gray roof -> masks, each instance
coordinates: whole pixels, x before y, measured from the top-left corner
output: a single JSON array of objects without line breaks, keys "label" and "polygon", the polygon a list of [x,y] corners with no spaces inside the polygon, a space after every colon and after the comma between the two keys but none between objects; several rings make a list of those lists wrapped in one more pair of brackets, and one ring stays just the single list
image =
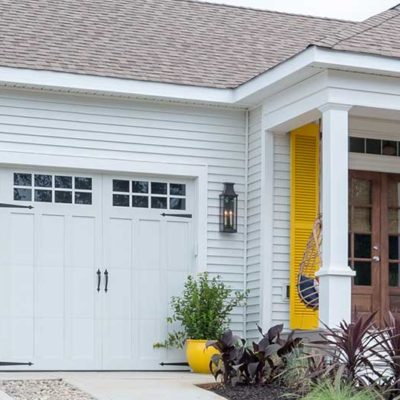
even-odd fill
[{"label": "gray roof", "polygon": [[[188,0],[0,0],[0,66],[4,66],[74,73],[210,87],[227,88],[235,87],[251,79],[297,53],[328,34],[354,26],[351,22],[205,3]],[[390,11],[397,15],[399,11]]]},{"label": "gray roof", "polygon": [[400,6],[396,7],[374,16],[364,21],[330,35],[321,40],[314,42],[314,44],[321,47],[325,47],[337,50],[367,53],[393,57],[400,57]]}]

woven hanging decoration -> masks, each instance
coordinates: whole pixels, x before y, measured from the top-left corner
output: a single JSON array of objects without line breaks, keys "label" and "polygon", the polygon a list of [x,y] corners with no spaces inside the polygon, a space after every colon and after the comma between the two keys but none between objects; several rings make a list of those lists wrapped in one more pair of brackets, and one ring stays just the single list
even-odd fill
[{"label": "woven hanging decoration", "polygon": [[316,219],[311,233],[307,243],[299,269],[297,288],[299,296],[305,305],[313,309],[318,309],[319,303],[319,285],[315,275],[316,271],[318,271],[321,265],[321,254],[322,232],[322,225],[321,214]]}]

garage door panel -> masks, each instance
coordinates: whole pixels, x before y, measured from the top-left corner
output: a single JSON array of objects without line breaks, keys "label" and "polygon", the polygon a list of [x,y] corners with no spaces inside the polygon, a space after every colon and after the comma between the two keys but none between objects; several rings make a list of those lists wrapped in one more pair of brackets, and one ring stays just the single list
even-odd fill
[{"label": "garage door panel", "polygon": [[157,221],[145,219],[139,219],[138,222],[137,238],[136,242],[135,267],[136,269],[153,270],[161,269],[161,261],[160,257],[161,251],[161,222],[157,220]]},{"label": "garage door panel", "polygon": [[65,340],[64,331],[64,318],[36,318],[35,323],[35,357],[37,360],[37,368],[45,368],[45,361],[56,361],[61,366],[64,359],[64,346]]},{"label": "garage door panel", "polygon": [[132,321],[125,319],[118,319],[114,318],[105,324],[104,334],[105,338],[104,345],[104,351],[103,368],[108,369],[120,368],[125,369],[132,365],[131,360],[134,359],[133,346],[133,339],[134,337],[132,329]]},{"label": "garage door panel", "polygon": [[95,245],[96,225],[96,220],[94,217],[72,216],[70,224],[71,224],[70,257],[67,264],[76,267],[93,269],[95,265],[95,256],[96,249]]},{"label": "garage door panel", "polygon": [[135,291],[138,295],[135,300],[137,307],[137,315],[139,319],[158,319],[160,315],[160,309],[161,303],[159,300],[164,293],[162,278],[158,270],[153,270],[150,269],[146,270],[140,270],[135,275],[136,284],[134,285]]},{"label": "garage door panel", "polygon": [[32,266],[26,267],[15,266],[8,268],[9,279],[5,281],[11,283],[8,290],[10,298],[10,303],[9,310],[11,315],[18,317],[32,317],[34,306],[33,297],[34,299],[34,289],[32,283],[34,276],[34,271]]},{"label": "garage door panel", "polygon": [[12,213],[9,216],[9,224],[5,224],[10,228],[6,231],[10,233],[10,241],[7,241],[9,244],[7,253],[8,257],[7,263],[11,265],[33,265],[34,259],[34,214],[22,214]]},{"label": "garage door panel", "polygon": [[152,360],[156,361],[160,358],[160,353],[158,349],[153,349],[153,344],[159,341],[161,330],[160,326],[162,322],[159,318],[154,319],[146,319],[138,321],[138,330],[139,334],[137,339],[138,347],[138,356],[141,361],[147,360]]},{"label": "garage door panel", "polygon": [[0,327],[0,339],[1,343],[0,352],[0,360],[9,360],[22,361],[32,360],[34,355],[33,332],[33,318],[3,318]]},{"label": "garage door panel", "polygon": [[170,270],[187,271],[190,265],[190,256],[192,249],[192,242],[189,230],[189,224],[184,222],[168,221],[166,224],[167,234],[166,232],[167,244],[167,269]]},{"label": "garage door panel", "polygon": [[35,315],[40,318],[61,318],[64,314],[64,268],[46,267],[37,267],[35,273]]},{"label": "garage door panel", "polygon": [[131,219],[114,218],[110,218],[108,225],[109,231],[107,235],[108,241],[108,247],[106,267],[113,268],[130,268],[132,261],[132,225],[133,223]]},{"label": "garage door panel", "polygon": [[78,318],[76,319],[89,318],[93,319],[95,311],[95,298],[97,294],[95,286],[95,275],[91,269],[85,268],[81,268],[69,267],[65,273],[65,281],[67,286],[73,288],[73,290],[66,290],[65,312],[66,318]]},{"label": "garage door panel", "polygon": [[66,326],[67,336],[71,339],[67,341],[66,352],[68,359],[75,361],[80,361],[84,360],[89,362],[96,358],[95,333],[95,325],[91,317],[87,318],[82,318],[66,319]]},{"label": "garage door panel", "polygon": [[64,265],[65,230],[65,217],[57,215],[42,215],[40,219],[39,237],[38,254],[37,262],[40,266],[59,267]]},{"label": "garage door panel", "polygon": [[123,269],[113,269],[109,268],[109,276],[108,291],[104,294],[105,300],[105,317],[110,320],[127,318],[131,319],[132,307],[132,297],[131,268]]}]

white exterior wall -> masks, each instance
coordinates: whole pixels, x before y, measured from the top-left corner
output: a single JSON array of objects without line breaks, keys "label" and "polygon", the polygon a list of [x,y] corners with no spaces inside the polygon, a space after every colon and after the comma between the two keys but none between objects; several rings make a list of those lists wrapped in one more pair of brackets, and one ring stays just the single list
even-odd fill
[{"label": "white exterior wall", "polygon": [[272,279],[273,283],[272,292],[272,324],[284,323],[287,328],[289,324],[289,300],[286,296],[286,287],[289,283],[290,240],[290,139],[289,134],[276,134],[274,137],[274,163],[273,186],[273,272]]},{"label": "white exterior wall", "polygon": [[[11,90],[0,90],[0,152],[5,151],[25,152],[29,154],[71,156],[71,167],[75,166],[73,156],[88,157],[95,159],[130,160],[163,163],[175,163],[208,166],[207,268],[210,273],[222,275],[224,280],[235,289],[243,289],[245,284],[244,249],[244,217],[245,149],[245,111],[194,105],[186,106],[170,103],[160,103],[30,92]],[[219,234],[219,195],[225,181],[235,182],[235,189],[239,195],[239,232],[235,234]],[[233,315],[232,326],[238,332],[244,332],[244,311],[238,308]]]},{"label": "white exterior wall", "polygon": [[246,328],[247,338],[251,340],[259,337],[259,333],[257,330],[257,323],[260,323],[260,281],[261,275],[260,271],[261,265],[261,251],[260,247],[261,221],[261,172],[262,164],[261,155],[262,107],[252,110],[249,114],[248,163],[248,207],[247,238],[247,288],[250,290],[247,307],[247,326]]}]

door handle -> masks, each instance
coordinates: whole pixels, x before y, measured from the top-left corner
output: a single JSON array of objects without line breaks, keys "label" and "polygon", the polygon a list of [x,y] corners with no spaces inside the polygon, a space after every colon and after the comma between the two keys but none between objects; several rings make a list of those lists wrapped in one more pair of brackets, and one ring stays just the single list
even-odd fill
[{"label": "door handle", "polygon": [[380,257],[378,256],[373,256],[372,259],[374,262],[380,262]]},{"label": "door handle", "polygon": [[97,289],[98,293],[100,291],[101,277],[101,271],[98,269],[96,273],[97,275]]},{"label": "door handle", "polygon": [[104,273],[105,277],[105,292],[109,291],[108,290],[109,274],[107,270],[107,268]]}]

